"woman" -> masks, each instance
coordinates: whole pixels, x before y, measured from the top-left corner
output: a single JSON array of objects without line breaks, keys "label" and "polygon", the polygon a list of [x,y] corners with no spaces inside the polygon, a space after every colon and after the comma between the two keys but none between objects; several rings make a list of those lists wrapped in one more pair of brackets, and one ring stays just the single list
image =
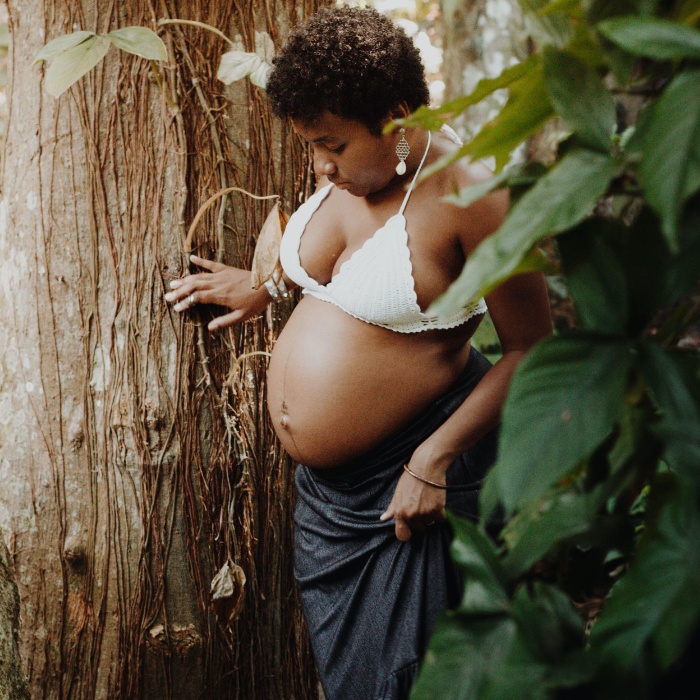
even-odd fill
[{"label": "woman", "polygon": [[495,429],[513,370],[526,351],[551,332],[547,296],[540,274],[517,275],[489,295],[487,302],[503,348],[503,357],[492,368],[469,344],[485,310],[484,301],[466,306],[447,319],[429,318],[423,311],[457,278],[469,254],[504,221],[508,205],[506,192],[495,192],[463,210],[441,200],[446,193],[491,176],[483,165],[458,163],[415,185],[418,171],[458,148],[454,135],[413,129],[384,135],[382,129],[391,120],[404,117],[429,100],[419,54],[402,31],[373,10],[324,10],[296,29],[276,58],[267,91],[277,116],[291,119],[298,134],[312,146],[318,189],[288,222],[281,249],[284,277],[252,292],[249,273],[192,256],[193,262],[207,271],[176,281],[167,297],[179,312],[201,303],[227,305],[233,311],[209,323],[212,330],[244,320],[262,311],[281,287],[303,286],[304,294],[279,337],[268,368],[268,406],[280,441],[295,461],[298,496],[295,514],[295,572],[327,700],[407,698],[439,611],[459,603],[462,582],[449,557],[450,531],[443,514],[446,506],[475,518],[478,487],[495,454]]}]

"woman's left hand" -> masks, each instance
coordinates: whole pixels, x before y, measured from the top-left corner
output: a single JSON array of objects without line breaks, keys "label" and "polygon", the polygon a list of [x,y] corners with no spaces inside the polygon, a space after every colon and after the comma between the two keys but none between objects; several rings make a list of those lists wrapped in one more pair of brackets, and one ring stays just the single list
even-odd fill
[{"label": "woman's left hand", "polygon": [[[427,527],[445,519],[446,491],[423,482],[405,471],[399,480],[392,499],[387,510],[379,517],[382,522],[394,518],[396,538],[402,541],[408,541],[414,533],[423,533]],[[448,465],[443,468],[421,457],[417,450],[407,465],[411,471],[437,483],[444,483],[444,475]]]}]

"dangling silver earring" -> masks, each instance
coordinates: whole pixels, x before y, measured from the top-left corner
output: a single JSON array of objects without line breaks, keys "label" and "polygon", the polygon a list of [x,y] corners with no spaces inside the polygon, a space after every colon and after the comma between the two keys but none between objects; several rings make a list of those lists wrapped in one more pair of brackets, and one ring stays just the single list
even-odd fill
[{"label": "dangling silver earring", "polygon": [[410,147],[405,137],[405,129],[400,127],[399,133],[402,135],[396,147],[396,154],[399,159],[399,162],[395,168],[397,175],[404,175],[406,171],[406,166],[405,161],[410,153]]}]

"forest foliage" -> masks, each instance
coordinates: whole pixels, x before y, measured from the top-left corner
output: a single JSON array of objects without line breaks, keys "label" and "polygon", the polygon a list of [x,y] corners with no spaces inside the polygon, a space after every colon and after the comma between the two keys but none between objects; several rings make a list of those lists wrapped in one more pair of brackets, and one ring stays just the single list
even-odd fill
[{"label": "forest foliage", "polygon": [[[546,697],[635,698],[673,696],[669,680],[696,651],[700,622],[700,361],[697,351],[680,343],[700,306],[700,2],[640,0],[521,0],[537,50],[523,62],[505,70],[499,78],[482,80],[472,92],[435,109],[422,108],[402,123],[435,129],[497,89],[507,88],[510,96],[502,111],[456,154],[434,165],[432,172],[462,157],[495,157],[498,172],[490,182],[457,191],[450,199],[464,207],[494,188],[509,186],[513,203],[504,225],[474,252],[457,282],[433,307],[445,314],[523,270],[558,270],[565,278],[578,315],[578,327],[540,343],[522,362],[514,378],[504,411],[498,459],[483,488],[481,526],[452,517],[455,533],[453,553],[467,580],[460,606],[440,620],[412,698],[429,699],[437,686],[445,699],[542,698]],[[561,126],[555,160],[508,166],[513,150],[557,117]],[[508,519],[497,544],[485,532],[485,521],[500,505]],[[538,244],[555,236],[559,259],[549,260]]]}]

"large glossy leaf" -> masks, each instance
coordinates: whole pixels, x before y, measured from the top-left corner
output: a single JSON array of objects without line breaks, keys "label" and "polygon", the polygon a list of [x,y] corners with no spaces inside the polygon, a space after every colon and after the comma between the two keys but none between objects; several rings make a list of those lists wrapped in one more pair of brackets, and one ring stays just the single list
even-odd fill
[{"label": "large glossy leaf", "polygon": [[540,498],[548,488],[576,468],[612,431],[622,412],[631,359],[629,345],[623,342],[607,342],[585,337],[559,337],[547,340],[534,348],[520,364],[512,381],[503,414],[498,459],[488,478],[492,488],[509,513]]},{"label": "large glossy leaf", "polygon": [[587,145],[605,152],[609,152],[616,121],[615,107],[609,92],[596,71],[581,60],[567,52],[546,47],[544,51],[544,71],[549,97],[555,109],[569,128],[576,132],[581,141]]},{"label": "large glossy leaf", "polygon": [[594,151],[580,149],[571,152],[518,201],[499,230],[482,242],[470,257],[459,278],[430,308],[430,313],[447,314],[494,288],[514,273],[522,259],[537,242],[546,236],[573,227],[589,214],[614,175],[615,165],[610,157]]},{"label": "large glossy leaf", "polygon": [[677,253],[680,245],[678,231],[683,204],[693,192],[690,183],[700,184],[700,160],[696,159],[697,142],[700,138],[700,69],[687,69],[676,77],[653,106],[653,112],[645,123],[646,127],[642,137],[643,153],[638,174],[648,200],[661,217],[663,231],[672,250]]},{"label": "large glossy leaf", "polygon": [[508,604],[508,597],[506,593],[507,578],[497,557],[494,546],[489,538],[471,522],[450,514],[450,521],[454,530],[454,538],[451,549],[453,558],[463,571],[465,576],[465,587],[461,606],[472,613],[489,614],[505,612]]},{"label": "large glossy leaf", "polygon": [[666,445],[664,455],[667,462],[685,478],[696,483],[700,483],[700,359],[693,353],[672,352],[663,350],[656,344],[644,343],[641,347],[641,359],[644,376],[661,411],[661,420],[657,432]]},{"label": "large glossy leaf", "polygon": [[93,35],[75,46],[55,56],[51,62],[45,76],[45,88],[52,96],[57,97],[72,85],[102,60],[110,46],[109,40],[104,37]]},{"label": "large glossy leaf", "polygon": [[78,31],[66,35],[60,36],[47,43],[41,50],[35,59],[35,63],[43,60],[47,61],[64,52],[69,49],[74,47],[80,44],[90,37],[96,36],[94,32],[86,31]]},{"label": "large glossy leaf", "polygon": [[597,29],[607,38],[631,53],[662,60],[666,59],[679,60],[685,58],[700,59],[700,31],[667,19],[629,16],[606,20],[597,25]]},{"label": "large glossy leaf", "polygon": [[512,614],[517,624],[517,634],[499,672],[492,677],[482,696],[482,700],[530,700],[542,700],[557,696],[552,693],[559,689],[578,686],[591,679],[595,670],[591,655],[586,654],[583,647],[583,624],[566,595],[555,588],[536,582],[533,586],[520,586],[513,599]]},{"label": "large glossy leaf", "polygon": [[557,492],[539,503],[517,514],[507,526],[503,536],[508,547],[508,552],[503,564],[510,577],[514,578],[526,571],[551,551],[554,546],[571,538],[590,532],[597,523],[604,488],[600,486],[590,494],[574,492],[570,490],[562,493]]},{"label": "large glossy leaf", "polygon": [[655,668],[666,668],[682,651],[690,634],[700,619],[700,512],[695,491],[678,485],[662,512],[656,526],[648,528],[629,571],[615,588],[592,632],[591,643],[594,650],[599,651],[612,675],[623,678],[633,673],[643,675],[652,673]]},{"label": "large glossy leaf", "polygon": [[167,51],[164,43],[157,34],[147,27],[131,26],[109,32],[106,36],[116,47],[129,53],[151,60],[167,61]]},{"label": "large glossy leaf", "polygon": [[420,674],[411,692],[410,700],[435,700],[438,688],[440,700],[477,700],[491,678],[498,673],[509,650],[516,631],[515,622],[507,615],[474,617],[458,612],[444,614],[438,622],[423,663]]},{"label": "large glossy leaf", "polygon": [[572,296],[583,328],[603,334],[621,336],[625,334],[628,315],[628,297],[625,274],[614,252],[601,234],[608,227],[607,223],[598,219],[591,219],[582,223],[573,230],[559,237],[558,241],[569,290]]}]

